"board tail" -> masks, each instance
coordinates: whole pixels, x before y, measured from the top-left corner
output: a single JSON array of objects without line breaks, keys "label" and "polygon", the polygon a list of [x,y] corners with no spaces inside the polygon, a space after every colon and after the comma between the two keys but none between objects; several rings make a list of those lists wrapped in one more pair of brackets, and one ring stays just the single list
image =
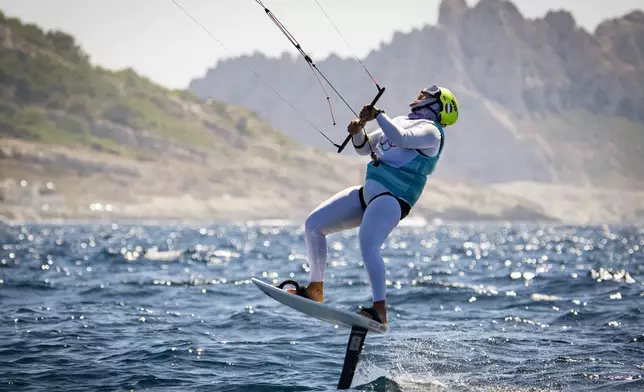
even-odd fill
[{"label": "board tail", "polygon": [[350,388],[359,359],[368,331],[368,329],[354,326],[351,331],[347,346],[344,362],[340,379],[338,384],[337,389],[348,389]]}]

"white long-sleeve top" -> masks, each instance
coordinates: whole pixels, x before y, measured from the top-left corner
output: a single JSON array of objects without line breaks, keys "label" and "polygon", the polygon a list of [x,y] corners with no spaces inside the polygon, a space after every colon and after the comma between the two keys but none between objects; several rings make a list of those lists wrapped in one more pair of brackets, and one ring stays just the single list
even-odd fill
[{"label": "white long-sleeve top", "polygon": [[352,140],[356,152],[360,155],[370,155],[372,148],[380,161],[394,167],[399,167],[408,163],[417,156],[419,150],[428,156],[433,157],[439,153],[441,142],[441,134],[434,122],[426,119],[411,119],[407,116],[400,116],[390,119],[384,112],[377,115],[376,120],[380,128],[369,134],[369,146],[365,141],[364,131],[353,135]]}]

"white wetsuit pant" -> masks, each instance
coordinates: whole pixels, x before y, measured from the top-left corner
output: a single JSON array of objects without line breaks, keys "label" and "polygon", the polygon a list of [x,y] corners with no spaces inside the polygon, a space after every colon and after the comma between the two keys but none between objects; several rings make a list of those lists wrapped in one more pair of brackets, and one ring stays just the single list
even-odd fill
[{"label": "white wetsuit pant", "polygon": [[326,235],[343,230],[359,227],[359,242],[361,253],[370,281],[372,289],[373,301],[381,301],[386,299],[386,282],[384,261],[380,253],[380,248],[393,229],[397,226],[401,219],[401,207],[398,200],[391,195],[377,196],[388,191],[383,185],[368,179],[363,188],[363,198],[368,207],[363,211],[359,193],[360,186],[350,187],[339,192],[318,206],[308,217],[305,224],[305,234],[310,272],[309,278],[311,282],[323,282],[327,261],[327,248]]}]

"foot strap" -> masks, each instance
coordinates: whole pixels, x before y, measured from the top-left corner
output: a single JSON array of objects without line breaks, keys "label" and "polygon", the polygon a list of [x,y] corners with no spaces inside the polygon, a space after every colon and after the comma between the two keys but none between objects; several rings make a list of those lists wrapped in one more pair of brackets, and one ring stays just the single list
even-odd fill
[{"label": "foot strap", "polygon": [[277,286],[280,289],[284,289],[284,286],[289,285],[290,285],[294,286],[296,291],[296,295],[309,299],[310,299],[307,294],[306,288],[305,287],[301,287],[296,281],[290,280],[285,280]]},{"label": "foot strap", "polygon": [[364,312],[369,314],[373,320],[378,322],[382,324],[382,321],[379,315],[375,309],[370,307],[371,308],[364,308],[359,312]]}]

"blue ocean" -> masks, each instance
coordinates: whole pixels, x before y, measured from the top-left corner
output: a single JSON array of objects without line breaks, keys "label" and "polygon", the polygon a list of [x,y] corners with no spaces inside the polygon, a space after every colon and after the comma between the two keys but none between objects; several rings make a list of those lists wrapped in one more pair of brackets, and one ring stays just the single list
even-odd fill
[{"label": "blue ocean", "polygon": [[[253,222],[204,225],[181,223],[105,223],[0,225],[0,391],[336,391],[350,330],[307,317],[267,297],[250,281],[253,276],[276,285],[287,278],[306,283],[308,269],[302,228],[299,222]],[[517,223],[461,223],[398,227],[382,249],[387,269],[390,333],[368,335],[352,386],[356,390],[383,391],[644,391],[644,229],[639,227],[587,226]],[[327,304],[352,311],[370,304],[370,289],[358,249],[357,229],[328,236],[329,256],[325,294]]]}]

